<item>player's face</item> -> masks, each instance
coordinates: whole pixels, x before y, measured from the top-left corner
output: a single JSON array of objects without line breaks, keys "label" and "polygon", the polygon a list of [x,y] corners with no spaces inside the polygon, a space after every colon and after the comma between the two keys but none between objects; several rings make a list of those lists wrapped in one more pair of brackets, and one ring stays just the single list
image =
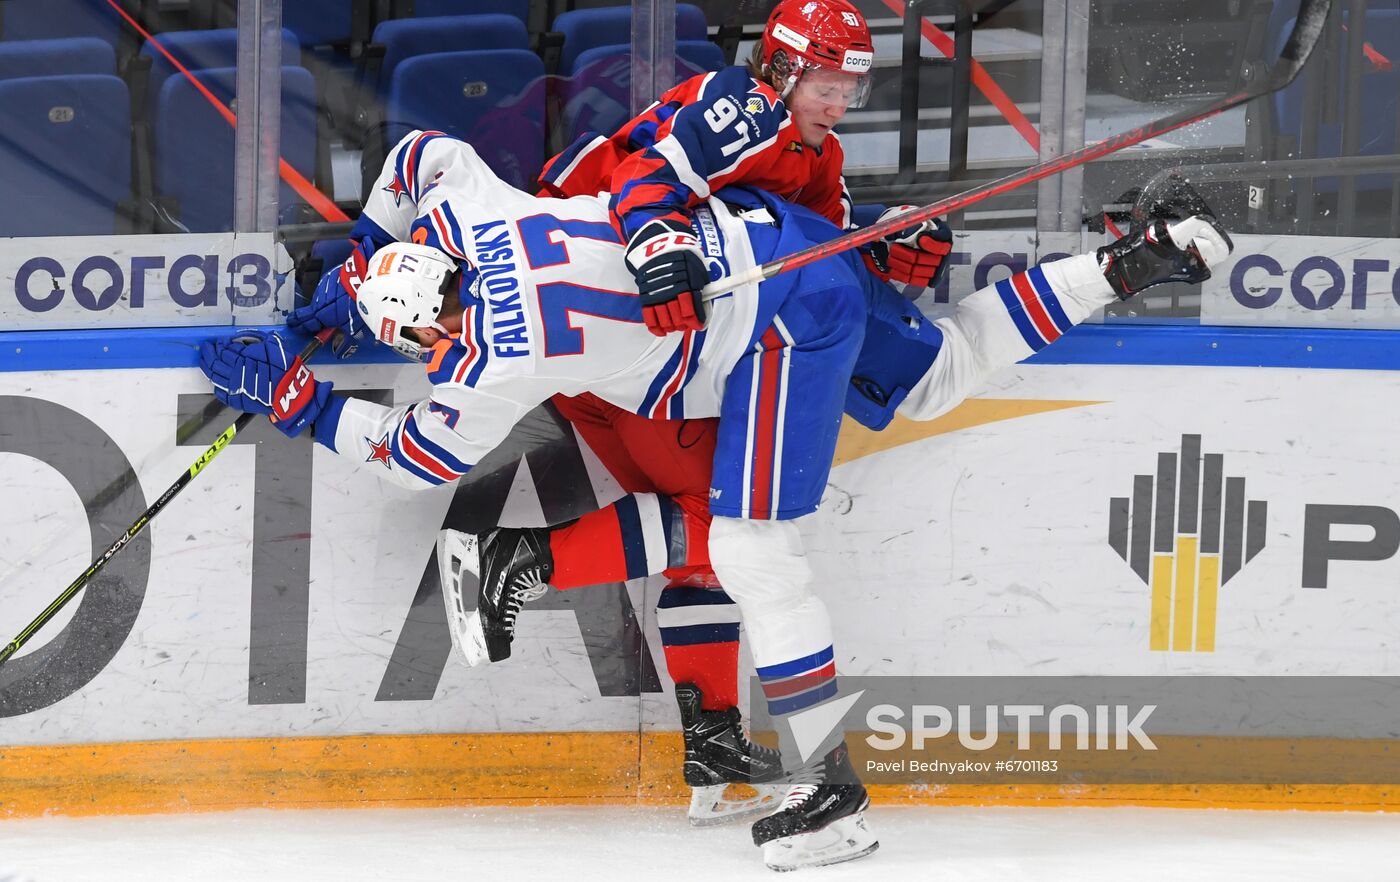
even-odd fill
[{"label": "player's face", "polygon": [[787,101],[788,106],[803,142],[810,147],[818,147],[850,107],[862,104],[868,88],[868,79],[864,76],[817,68],[803,72]]},{"label": "player's face", "polygon": [[404,329],[401,333],[427,350],[447,335],[458,335],[462,332],[463,318],[461,311],[455,311],[442,316],[439,322],[440,328],[431,326],[410,328]]},{"label": "player's face", "polygon": [[453,271],[443,282],[441,289],[444,299],[441,313],[436,326],[417,327],[402,329],[401,334],[418,344],[426,350],[448,335],[460,335],[463,325],[463,307],[457,288],[460,277],[460,271]]}]

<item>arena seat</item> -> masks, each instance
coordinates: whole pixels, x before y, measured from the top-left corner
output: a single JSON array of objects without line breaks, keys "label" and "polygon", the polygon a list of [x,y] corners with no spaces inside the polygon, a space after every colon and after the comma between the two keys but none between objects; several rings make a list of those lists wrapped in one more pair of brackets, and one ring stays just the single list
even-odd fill
[{"label": "arena seat", "polygon": [[[563,35],[563,44],[559,54],[558,71],[563,76],[571,76],[575,70],[578,57],[587,50],[602,46],[631,44],[631,6],[603,8],[575,10],[561,13],[554,19],[553,30]],[[702,41],[707,39],[707,25],[703,11],[693,4],[677,3],[676,41]]]},{"label": "arena seat", "polygon": [[513,49],[528,49],[529,39],[524,23],[513,16],[498,14],[482,14],[398,19],[381,22],[374,30],[370,45],[383,47],[383,53],[376,76],[373,93],[383,98],[396,68],[407,59],[428,54],[454,52]]},{"label": "arena seat", "polygon": [[0,188],[5,194],[6,210],[0,214],[0,236],[100,235],[125,231],[118,228],[118,208],[131,196],[131,125],[128,89],[122,80],[112,75],[76,75],[8,79],[0,82],[0,119],[5,119],[5,136],[0,139]]},{"label": "arena seat", "polygon": [[[296,0],[282,5],[282,16],[283,26],[294,34],[301,45],[307,47],[351,41],[355,28],[355,4],[350,0]],[[363,33],[368,31],[369,8],[367,3],[364,9]]]},{"label": "arena seat", "polygon": [[[197,31],[168,32],[156,35],[156,41],[190,70],[232,67],[237,63],[237,28],[226,28]],[[151,96],[159,96],[167,80],[178,73],[174,65],[154,46],[148,42],[140,49],[140,55],[151,59],[148,90]],[[294,33],[284,27],[282,60],[283,66],[297,66],[300,62],[300,46]]]},{"label": "arena seat", "polygon": [[415,57],[397,66],[389,86],[384,127],[385,147],[391,147],[412,129],[436,129],[469,141],[494,172],[510,184],[530,190],[543,163],[545,85],[543,63],[529,50],[506,50],[441,53]]},{"label": "arena seat", "polygon": [[7,41],[20,41],[90,36],[99,38],[115,48],[122,31],[122,17],[104,0],[4,0],[0,5],[0,39]]},{"label": "arena seat", "polygon": [[116,75],[116,54],[110,43],[95,37],[74,37],[58,39],[42,39],[18,42],[0,42],[0,79],[81,74]]},{"label": "arena seat", "polygon": [[[155,190],[161,200],[173,200],[172,218],[190,232],[224,231],[232,228],[234,212],[234,130],[186,77],[169,77],[158,96],[154,166]],[[281,156],[309,179],[314,171],[316,155],[316,87],[312,75],[302,67],[282,67]],[[218,68],[199,71],[199,80],[221,101],[231,101],[236,87],[235,68]],[[295,221],[301,200],[284,182],[280,192],[280,217],[283,223]]]},{"label": "arena seat", "polygon": [[[631,80],[630,45],[597,46],[578,55],[572,76],[560,83],[560,97],[564,105],[562,115],[567,141],[571,142],[586,130],[610,135],[630,118]],[[708,41],[679,41],[676,45],[676,81],[680,82],[700,72],[719,70],[725,66],[724,52],[719,46]]]},{"label": "arena seat", "polygon": [[321,260],[322,273],[334,267],[339,267],[349,258],[354,246],[350,238],[340,238],[321,240],[314,243],[310,251],[310,255]]}]

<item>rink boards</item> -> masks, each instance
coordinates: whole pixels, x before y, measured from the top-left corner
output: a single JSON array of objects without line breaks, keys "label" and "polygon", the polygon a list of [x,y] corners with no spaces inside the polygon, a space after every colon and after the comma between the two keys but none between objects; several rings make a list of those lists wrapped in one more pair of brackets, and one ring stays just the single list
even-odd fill
[{"label": "rink boards", "polygon": [[[139,811],[273,804],[445,803],[473,800],[676,798],[678,742],[653,613],[658,582],[555,593],[524,611],[512,660],[474,671],[450,656],[431,549],[439,527],[559,522],[617,494],[569,431],[540,414],[465,486],[412,494],[304,439],[289,441],[261,422],[206,470],[104,574],[0,673],[0,813]],[[1078,330],[1039,362],[1007,371],[957,411],[932,424],[899,423],[879,435],[847,425],[822,509],[803,526],[822,593],[835,621],[840,672],[865,675],[1230,675],[1400,676],[1393,638],[1400,623],[1400,465],[1394,456],[1395,356],[1386,332],[1281,332],[1249,342],[1223,331],[1097,327]],[[227,415],[200,418],[208,396],[185,333],[140,351],[89,336],[33,346],[0,375],[0,631],[16,634],[225,427]],[[882,790],[883,797],[1389,807],[1394,788],[1378,787],[963,786]],[[414,401],[427,387],[411,366],[366,362],[317,367],[339,390],[384,401]],[[1305,722],[1340,749],[1377,734],[1322,716]],[[1299,734],[1283,722],[1251,733],[1263,740]]]}]

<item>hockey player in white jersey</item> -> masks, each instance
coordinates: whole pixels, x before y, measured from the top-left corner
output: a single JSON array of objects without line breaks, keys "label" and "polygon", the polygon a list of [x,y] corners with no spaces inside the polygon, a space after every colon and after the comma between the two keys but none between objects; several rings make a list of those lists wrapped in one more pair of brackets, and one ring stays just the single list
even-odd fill
[{"label": "hockey player in white jersey", "polygon": [[[504,437],[520,414],[556,392],[590,391],[636,413],[721,417],[712,491],[711,561],[743,613],[756,665],[775,718],[809,708],[835,695],[830,619],[815,595],[794,520],[815,509],[829,469],[840,412],[853,406],[847,389],[856,388],[872,425],[895,409],[925,419],[956,403],[986,371],[1026,356],[1111,299],[1170,278],[1196,278],[1229,247],[1208,220],[1194,218],[1117,243],[1106,254],[1062,260],[972,296],[953,320],[931,324],[848,255],[826,260],[717,302],[705,331],[656,339],[646,331],[628,279],[608,275],[622,248],[598,200],[539,201],[500,184],[465,145],[431,133],[416,133],[396,147],[371,220],[396,241],[368,255],[357,308],[378,339],[425,362],[435,390],[426,401],[395,408],[332,397],[275,337],[207,345],[200,360],[222,399],[241,409],[265,412],[291,434],[313,425],[317,440],[341,454],[383,466],[391,478],[407,486],[430,486],[459,477]],[[861,815],[868,799],[848,763],[838,730],[829,749],[801,773],[781,812],[754,825],[768,864],[780,868],[850,859],[876,847]],[[716,199],[697,229],[722,273],[732,273],[836,232],[814,215],[753,194],[743,222]],[[507,652],[519,606],[548,579],[549,561],[516,558],[483,575],[478,639],[493,659]]]}]

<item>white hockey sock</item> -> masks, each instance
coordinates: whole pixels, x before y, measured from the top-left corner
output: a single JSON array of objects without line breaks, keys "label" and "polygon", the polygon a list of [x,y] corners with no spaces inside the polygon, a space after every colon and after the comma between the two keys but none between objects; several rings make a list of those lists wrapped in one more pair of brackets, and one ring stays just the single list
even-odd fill
[{"label": "white hockey sock", "polygon": [[[823,602],[809,591],[813,576],[804,555],[798,527],[791,521],[756,521],[715,517],[710,530],[710,556],[717,575],[739,607],[769,711],[775,720],[802,713],[836,696],[837,687],[830,617]],[[823,754],[842,739],[841,727],[836,727],[818,743],[798,743],[802,759]],[[786,743],[790,735],[781,724],[778,731]]]}]

